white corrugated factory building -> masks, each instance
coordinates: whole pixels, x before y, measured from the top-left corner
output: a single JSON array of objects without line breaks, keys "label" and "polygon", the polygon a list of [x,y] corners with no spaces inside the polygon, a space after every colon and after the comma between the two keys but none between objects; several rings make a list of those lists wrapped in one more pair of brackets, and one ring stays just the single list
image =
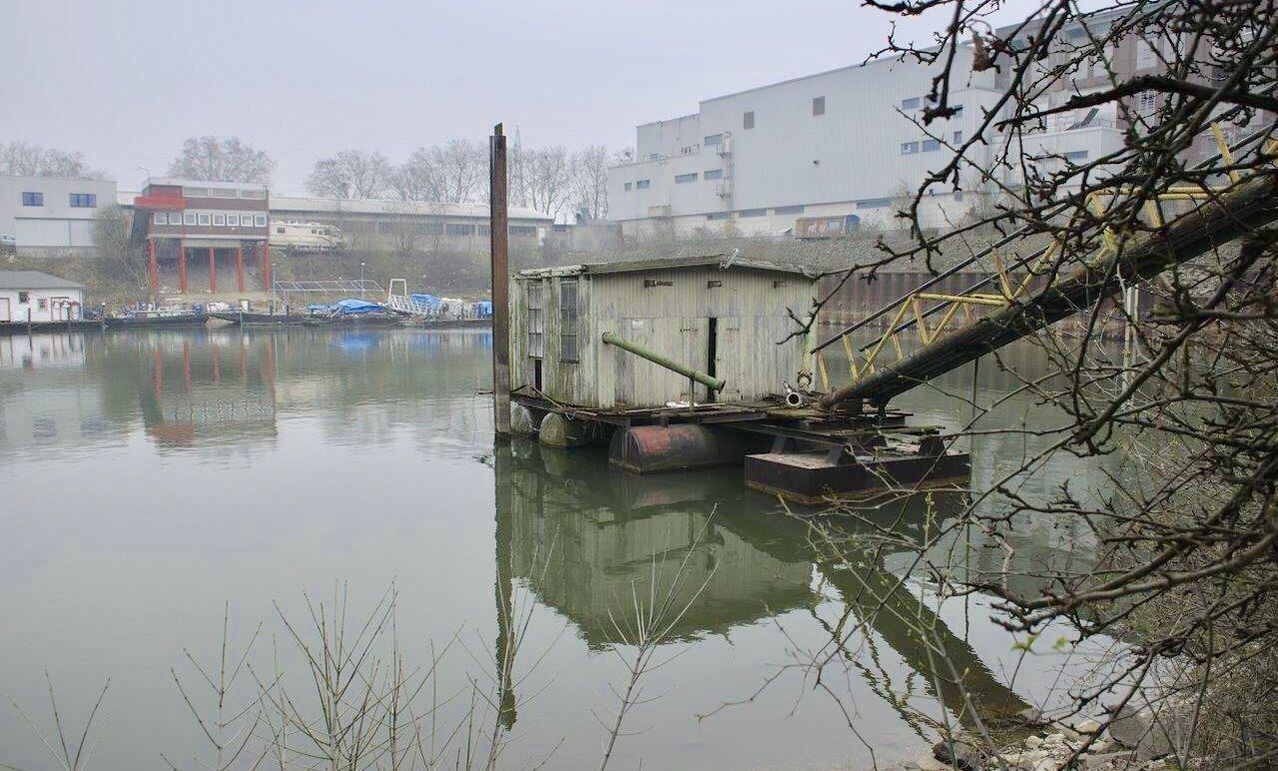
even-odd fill
[{"label": "white corrugated factory building", "polygon": [[67,254],[92,254],[94,250],[93,224],[100,208],[111,206],[116,200],[116,182],[110,181],[48,177],[0,176],[0,235],[15,236],[18,254],[41,256],[55,256]]},{"label": "white corrugated factory building", "polygon": [[[891,223],[907,192],[914,193],[928,174],[942,167],[953,155],[951,148],[970,137],[1004,88],[1005,73],[971,71],[972,55],[961,52],[955,60],[949,104],[963,107],[959,114],[921,128],[909,120],[921,118],[936,68],[912,62],[882,59],[704,100],[696,113],[637,126],[635,160],[609,169],[609,219],[620,222],[627,236],[730,232],[743,235],[805,235],[795,228]],[[1054,153],[1077,163],[1121,148],[1124,135],[1111,112],[1057,116],[1032,139],[1028,152]],[[942,227],[963,217],[981,198],[981,185],[965,175],[962,193],[939,188],[922,207],[923,226]],[[1053,101],[1073,95],[1073,84],[1084,92],[1108,82],[1098,65],[1097,72],[1077,73],[1061,82],[1072,87],[1050,96]],[[1126,44],[1112,53],[1118,71],[1141,70],[1140,50]],[[967,157],[986,165],[997,148],[976,145]],[[1089,25],[1105,24],[1104,15],[1095,15]]]},{"label": "white corrugated factory building", "polygon": [[82,319],[85,285],[37,271],[17,271],[0,271],[0,322],[44,322]]}]

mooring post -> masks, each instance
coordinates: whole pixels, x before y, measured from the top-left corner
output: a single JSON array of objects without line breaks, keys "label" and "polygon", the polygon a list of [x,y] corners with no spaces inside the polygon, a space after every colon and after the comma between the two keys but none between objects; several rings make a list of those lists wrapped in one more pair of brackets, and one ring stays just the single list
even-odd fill
[{"label": "mooring post", "polygon": [[506,141],[500,122],[494,128],[490,141],[490,228],[491,290],[492,304],[494,429],[499,436],[509,436],[511,432],[510,403],[508,260],[507,166]]}]

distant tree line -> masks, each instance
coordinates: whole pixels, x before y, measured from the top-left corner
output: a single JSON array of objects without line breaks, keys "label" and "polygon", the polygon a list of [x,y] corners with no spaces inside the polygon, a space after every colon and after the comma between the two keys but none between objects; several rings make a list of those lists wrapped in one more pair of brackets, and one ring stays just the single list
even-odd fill
[{"label": "distant tree line", "polygon": [[[486,203],[489,197],[487,142],[455,139],[437,145],[417,147],[401,165],[393,164],[382,152],[348,149],[316,161],[306,181],[306,190],[318,196],[348,199],[370,198],[414,202],[455,203]],[[603,145],[590,145],[574,152],[562,145],[532,148],[516,140],[509,149],[510,203],[563,220],[580,213],[591,219],[605,219],[608,213],[607,166],[634,158],[632,149],[610,154]],[[221,182],[269,184],[277,164],[270,155],[237,137],[206,136],[186,138],[177,156],[168,165],[169,176]],[[0,143],[0,174],[11,175],[106,179],[106,173],[87,166],[82,154],[20,141]]]}]

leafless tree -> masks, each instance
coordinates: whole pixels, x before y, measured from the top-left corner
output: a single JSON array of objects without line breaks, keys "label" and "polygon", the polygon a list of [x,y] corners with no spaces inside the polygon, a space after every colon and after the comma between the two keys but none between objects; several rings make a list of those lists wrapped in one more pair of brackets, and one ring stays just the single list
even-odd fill
[{"label": "leafless tree", "polygon": [[108,179],[106,172],[87,167],[82,153],[50,148],[20,140],[0,143],[0,175],[51,177],[90,179]]},{"label": "leafless tree", "polygon": [[572,192],[573,180],[569,153],[566,147],[561,145],[542,148],[521,148],[510,160],[512,167],[510,173],[514,197],[522,201],[527,206],[552,217],[564,214]]},{"label": "leafless tree", "polygon": [[259,150],[237,137],[219,137],[207,135],[185,139],[179,155],[170,162],[168,172],[170,176],[179,178],[225,182],[269,184],[276,163],[265,151]]},{"label": "leafless tree", "polygon": [[[881,242],[882,257],[843,275],[855,282],[890,264],[980,251],[978,233],[993,233],[999,247],[1030,256],[977,264],[998,273],[984,290],[1004,297],[1005,307],[952,332],[924,331],[899,361],[955,348],[977,329],[992,337],[1027,333],[1051,364],[1053,377],[1032,377],[995,355],[992,363],[1021,379],[1020,390],[1064,416],[1056,425],[993,432],[1029,436],[1046,446],[975,493],[966,511],[942,524],[916,558],[943,597],[981,591],[999,598],[1000,623],[1031,640],[1050,624],[1068,624],[1080,640],[1105,635],[1140,641],[1119,651],[1108,673],[1076,688],[1069,713],[1092,712],[1107,697],[1114,716],[1133,705],[1179,712],[1150,721],[1190,726],[1163,749],[1185,762],[1209,752],[1213,767],[1264,767],[1278,755],[1278,545],[1278,228],[1274,79],[1278,68],[1278,7],[1273,0],[1139,1],[1091,14],[1064,0],[1041,2],[996,30],[993,14],[1007,12],[1000,0],[868,0],[890,15],[936,17],[941,34],[917,46],[892,37],[882,54],[931,68],[930,88],[914,126],[949,152],[898,210],[915,239],[904,248]],[[1096,568],[1041,570],[1029,591],[1008,572],[976,574],[957,571],[938,541],[997,551],[1016,564],[1012,524],[1026,517],[1071,520],[1095,542]],[[1056,457],[1123,457],[1100,496],[1067,481],[1052,494],[1034,494],[1023,482]],[[1089,125],[1100,113],[1124,140],[1101,153],[1069,157],[1046,138]],[[975,192],[988,199],[955,227],[938,235],[926,224],[930,193]],[[961,111],[954,94],[974,77],[992,75],[993,97],[978,117],[976,131],[957,136],[945,127]],[[1155,301],[1143,311],[1117,299],[1139,284]],[[1124,347],[1117,351],[1101,339],[1113,322],[1128,331]],[[1079,299],[1048,314],[1045,303],[1073,287]],[[1071,311],[1078,314],[1068,330],[1043,326]],[[1000,405],[973,403],[974,420]],[[944,313],[948,300],[929,306]]]},{"label": "leafless tree", "polygon": [[604,145],[592,145],[572,154],[571,160],[572,192],[573,203],[592,220],[601,220],[607,218],[608,208],[608,177],[609,155]]},{"label": "leafless tree", "polygon": [[382,153],[353,150],[342,150],[332,156],[316,161],[306,184],[309,191],[314,195],[343,199],[378,198],[383,196],[391,185],[392,174],[389,161]]}]

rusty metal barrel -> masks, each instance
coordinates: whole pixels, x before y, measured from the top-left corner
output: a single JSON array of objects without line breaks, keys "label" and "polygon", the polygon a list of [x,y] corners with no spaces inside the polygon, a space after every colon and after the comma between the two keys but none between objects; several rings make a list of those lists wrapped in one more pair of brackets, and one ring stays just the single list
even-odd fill
[{"label": "rusty metal barrel", "polygon": [[692,424],[675,424],[666,426],[635,426],[618,430],[613,434],[609,447],[610,464],[638,474],[737,464],[742,462],[748,450],[747,443],[738,431]]}]

